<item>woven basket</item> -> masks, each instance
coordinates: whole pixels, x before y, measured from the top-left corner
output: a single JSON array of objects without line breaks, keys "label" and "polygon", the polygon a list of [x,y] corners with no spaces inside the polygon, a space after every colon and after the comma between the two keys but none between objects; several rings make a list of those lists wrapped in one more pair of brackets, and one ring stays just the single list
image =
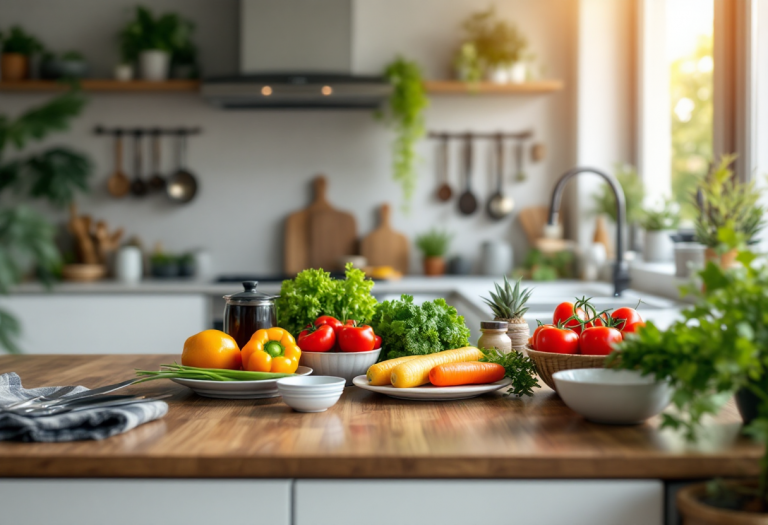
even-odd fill
[{"label": "woven basket", "polygon": [[557,391],[552,375],[556,372],[564,370],[591,368],[604,368],[606,356],[598,356],[574,354],[561,354],[535,351],[526,345],[526,351],[528,355],[534,363],[538,374],[545,384],[554,390]]}]

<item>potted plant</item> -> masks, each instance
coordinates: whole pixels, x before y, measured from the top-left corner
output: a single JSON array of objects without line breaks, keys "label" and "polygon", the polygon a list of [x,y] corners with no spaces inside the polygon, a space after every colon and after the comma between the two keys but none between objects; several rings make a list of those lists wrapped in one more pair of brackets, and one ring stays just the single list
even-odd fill
[{"label": "potted plant", "polygon": [[504,287],[494,283],[496,292],[489,291],[490,299],[482,298],[491,309],[494,315],[494,320],[505,321],[509,324],[507,334],[511,340],[513,349],[520,351],[524,349],[530,336],[529,326],[523,315],[529,310],[525,305],[532,293],[532,289],[520,289],[521,279],[517,279],[514,289],[504,275]]},{"label": "potted plant", "polygon": [[697,240],[707,247],[705,257],[707,261],[715,261],[723,267],[733,266],[736,262],[737,248],[728,248],[721,237],[721,231],[734,231],[742,243],[749,245],[757,241],[756,236],[764,227],[765,207],[760,204],[762,190],[756,187],[754,181],[744,183],[736,180],[730,166],[735,159],[733,155],[723,156],[718,164],[714,167],[700,184],[697,199],[701,213],[695,223]]},{"label": "potted plant", "polygon": [[178,258],[172,255],[161,252],[154,252],[150,258],[151,272],[153,277],[162,278],[173,278],[179,276],[179,262]]},{"label": "potted plant", "polygon": [[175,52],[189,46],[189,40],[194,26],[177,14],[169,13],[154,17],[150,10],[141,6],[137,6],[135,16],[122,31],[120,35],[123,63],[131,63],[138,60],[141,77],[146,80],[155,81],[162,81],[167,80],[172,56]]},{"label": "potted plant", "polygon": [[84,78],[88,73],[88,64],[82,54],[76,51],[69,51],[57,56],[49,53],[44,55],[41,66],[42,78],[53,79],[65,78],[74,79]]},{"label": "potted plant", "polygon": [[[626,213],[626,230],[623,238],[628,240],[627,249],[633,249],[635,245],[635,225],[642,219],[642,205],[645,198],[645,189],[642,181],[639,177],[635,168],[631,165],[618,163],[615,167],[614,174],[621,186],[625,197]],[[598,215],[606,216],[611,227],[615,228],[616,221],[616,201],[613,193],[607,184],[602,184],[599,192],[594,195],[593,199],[595,207],[594,212]],[[608,238],[615,239],[615,229],[609,231]]]},{"label": "potted plant", "polygon": [[43,50],[43,47],[39,40],[28,34],[19,26],[12,26],[7,35],[0,33],[0,46],[2,49],[2,55],[0,55],[0,75],[3,81],[20,81],[29,78],[30,72],[30,56]]},{"label": "potted plant", "polygon": [[181,277],[193,277],[196,272],[195,261],[195,257],[193,253],[185,253],[178,257],[177,261],[178,263],[178,275]]},{"label": "potted plant", "polygon": [[679,226],[679,206],[669,199],[661,199],[647,205],[642,211],[640,223],[645,232],[643,247],[644,260],[648,262],[664,262],[674,260],[674,244],[670,236]]},{"label": "potted plant", "polygon": [[448,250],[452,235],[444,231],[434,230],[421,235],[416,238],[416,245],[422,252],[424,256],[424,274],[430,276],[439,276],[444,274],[446,265],[444,258]]},{"label": "potted plant", "polygon": [[[684,430],[688,439],[695,440],[704,415],[716,413],[735,393],[738,407],[747,425],[743,430],[766,446],[758,480],[700,483],[682,489],[678,495],[678,508],[686,519],[685,523],[710,524],[765,524],[768,520],[768,445],[768,321],[765,314],[768,309],[768,267],[750,251],[740,251],[737,257],[743,267],[725,268],[711,262],[699,273],[704,285],[703,289],[691,285],[686,291],[694,295],[696,304],[683,311],[683,320],[676,322],[667,331],[661,331],[650,322],[633,337],[628,337],[608,359],[611,365],[640,371],[661,381],[668,381],[674,390],[673,399],[674,411],[663,415],[662,426]],[[720,236],[730,248],[736,247],[738,234],[733,228],[720,229]]]},{"label": "potted plant", "polygon": [[474,13],[464,22],[463,26],[466,36],[465,42],[460,49],[460,54],[465,52],[464,45],[468,43],[472,45],[476,51],[479,62],[485,69],[488,80],[498,83],[521,83],[525,81],[527,73],[524,57],[524,53],[527,47],[527,40],[519,31],[516,26],[498,18],[493,5],[488,10]]}]

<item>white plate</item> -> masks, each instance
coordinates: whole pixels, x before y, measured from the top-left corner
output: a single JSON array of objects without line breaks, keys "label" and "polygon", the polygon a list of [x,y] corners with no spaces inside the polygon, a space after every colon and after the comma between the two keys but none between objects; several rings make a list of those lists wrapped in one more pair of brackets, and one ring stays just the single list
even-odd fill
[{"label": "white plate", "polygon": [[[257,399],[278,397],[279,393],[277,388],[277,384],[278,379],[272,379],[257,381],[222,381],[202,380],[184,379],[176,378],[171,380],[175,382],[191,389],[200,396],[223,399]],[[304,376],[311,374],[313,371],[311,367],[299,366],[296,372],[297,375]]]},{"label": "white plate", "polygon": [[373,386],[369,384],[366,375],[361,375],[353,378],[353,384],[358,387],[399,399],[431,401],[436,400],[458,400],[471,398],[500,389],[511,384],[511,380],[506,377],[499,381],[493,383],[481,385],[468,385],[448,387],[437,387],[428,385],[412,388],[396,388],[392,386]]}]

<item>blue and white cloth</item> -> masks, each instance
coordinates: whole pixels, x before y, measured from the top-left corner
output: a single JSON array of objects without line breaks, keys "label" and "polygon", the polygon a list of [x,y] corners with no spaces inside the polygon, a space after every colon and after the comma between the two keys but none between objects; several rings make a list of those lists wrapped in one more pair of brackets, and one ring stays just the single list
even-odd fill
[{"label": "blue and white cloth", "polygon": [[[126,432],[140,425],[162,417],[168,412],[168,405],[163,401],[154,401],[144,403],[108,408],[96,408],[50,416],[33,418],[25,417],[8,412],[0,411],[0,441],[9,440],[28,442],[61,442],[81,440],[100,440]],[[42,395],[49,395],[63,387],[44,387],[32,389],[23,388],[20,377],[15,373],[0,374],[0,407]],[[71,394],[87,391],[86,387],[78,386]]]}]

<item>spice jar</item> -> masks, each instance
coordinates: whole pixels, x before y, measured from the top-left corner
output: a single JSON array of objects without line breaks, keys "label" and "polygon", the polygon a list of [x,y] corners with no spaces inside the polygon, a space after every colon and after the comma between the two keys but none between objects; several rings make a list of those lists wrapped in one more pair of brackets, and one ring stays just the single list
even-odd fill
[{"label": "spice jar", "polygon": [[256,331],[276,326],[276,309],[275,302],[276,296],[267,295],[256,291],[258,281],[243,281],[244,292],[224,296],[226,303],[224,311],[224,332],[233,337],[238,345],[242,349]]},{"label": "spice jar", "polygon": [[502,353],[506,354],[512,351],[512,342],[507,333],[508,323],[504,321],[481,321],[480,328],[482,334],[477,342],[477,347],[481,349],[487,349],[496,348]]}]

